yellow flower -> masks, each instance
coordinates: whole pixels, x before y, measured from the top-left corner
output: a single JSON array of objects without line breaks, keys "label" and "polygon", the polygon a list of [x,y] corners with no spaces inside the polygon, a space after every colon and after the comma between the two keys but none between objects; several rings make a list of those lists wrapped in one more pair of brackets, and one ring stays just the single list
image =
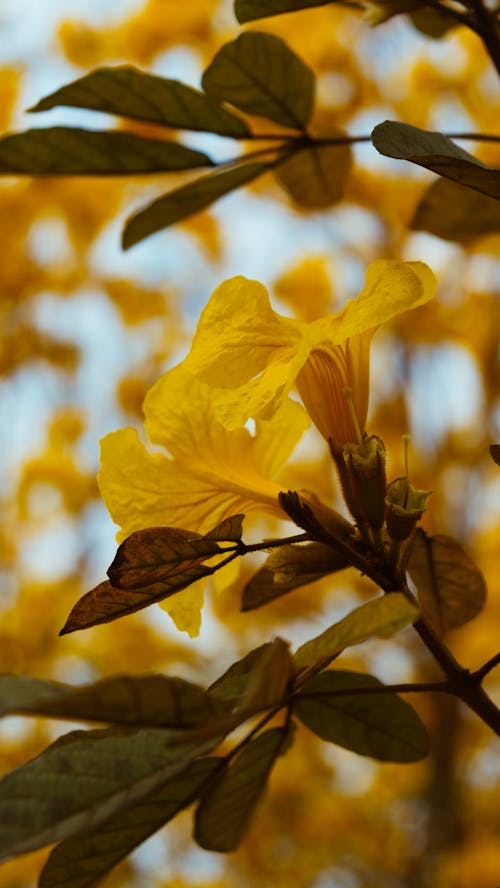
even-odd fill
[{"label": "yellow flower", "polygon": [[[101,441],[101,466],[98,478],[101,493],[113,520],[122,528],[116,537],[120,542],[138,529],[157,526],[175,526],[202,533],[208,531],[230,515],[258,510],[284,517],[276,496],[283,488],[273,480],[307,426],[309,420],[300,405],[288,399],[270,422],[257,422],[255,437],[245,427],[229,431],[215,418],[212,407],[212,389],[186,373],[182,364],[161,377],[148,393],[144,403],[145,426],[150,442],[166,449],[170,455],[148,450],[140,440],[136,430],[129,427],[109,434]],[[202,599],[199,583],[167,599],[165,608],[181,629],[197,635]]]},{"label": "yellow flower", "polygon": [[295,383],[308,413],[323,436],[340,444],[357,441],[344,389],[350,388],[359,426],[363,430],[367,415],[369,388],[369,352],[371,337],[379,325],[405,310],[419,306],[434,295],[434,275],[424,263],[379,260],[371,264],[367,271],[365,288],[339,312],[308,323],[284,317],[272,310],[266,289],[257,282],[238,277],[226,281],[216,289],[201,316],[190,353],[184,363],[188,370],[213,387],[213,407],[220,421],[230,430],[243,426],[249,417],[268,419],[278,409]]}]

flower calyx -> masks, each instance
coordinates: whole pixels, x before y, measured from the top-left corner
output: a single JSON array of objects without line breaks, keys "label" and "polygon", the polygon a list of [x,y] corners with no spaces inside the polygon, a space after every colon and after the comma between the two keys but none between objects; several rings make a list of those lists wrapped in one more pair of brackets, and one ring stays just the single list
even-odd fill
[{"label": "flower calyx", "polygon": [[414,487],[405,475],[394,480],[387,488],[386,507],[386,521],[387,531],[392,540],[399,542],[405,541],[412,533],[418,521],[424,513],[432,491],[420,490]]},{"label": "flower calyx", "polygon": [[386,482],[385,461],[386,452],[383,441],[376,435],[365,436],[359,443],[348,443],[341,446],[330,439],[330,448],[336,465],[346,504],[357,523],[361,533],[366,526],[378,532],[383,526],[385,515]]}]

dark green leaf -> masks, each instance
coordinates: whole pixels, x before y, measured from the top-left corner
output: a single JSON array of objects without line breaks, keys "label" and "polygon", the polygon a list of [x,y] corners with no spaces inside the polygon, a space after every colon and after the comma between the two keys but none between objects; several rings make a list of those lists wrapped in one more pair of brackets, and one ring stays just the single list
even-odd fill
[{"label": "dark green leaf", "polygon": [[236,849],[245,835],[255,808],[265,788],[269,774],[278,755],[282,752],[290,734],[282,728],[274,728],[263,733],[247,744],[234,762],[227,767],[220,778],[214,782],[202,799],[196,812],[194,837],[200,846],[208,850],[227,852]]},{"label": "dark green leaf", "polygon": [[212,757],[195,761],[183,773],[169,781],[164,787],[140,803],[110,818],[96,830],[63,841],[52,852],[41,874],[38,888],[93,888],[115,866],[145,840],[174,817],[180,811],[197,799],[207,783],[221,765],[221,759]]},{"label": "dark green leaf", "polygon": [[242,610],[247,611],[258,607],[298,587],[315,581],[329,574],[345,568],[348,564],[347,560],[325,544],[315,542],[305,545],[290,545],[274,550],[266,561],[264,566],[252,577],[243,590],[242,603]]},{"label": "dark green leaf", "polygon": [[227,101],[245,112],[267,118],[285,127],[303,130],[311,116],[314,98],[315,81],[313,73],[287,45],[284,41],[274,35],[257,32],[247,31],[220,49],[203,75],[202,84],[207,94],[221,101]]},{"label": "dark green leaf", "polygon": [[456,540],[446,535],[429,536],[420,527],[415,534],[408,566],[408,571],[416,587],[422,615],[438,635],[442,636],[450,629],[460,626],[469,621],[483,609],[486,598],[486,584],[483,576],[475,564]]},{"label": "dark green leaf", "polygon": [[500,444],[492,444],[489,448],[490,454],[494,462],[498,465],[500,465]]},{"label": "dark green leaf", "polygon": [[451,30],[461,25],[460,22],[450,17],[446,12],[442,12],[437,8],[422,6],[409,13],[408,17],[414,27],[426,36],[436,39],[440,39]]},{"label": "dark green leaf", "polygon": [[242,163],[241,165],[224,169],[203,177],[172,191],[156,200],[134,215],[127,221],[122,238],[122,246],[126,249],[155,233],[206,208],[226,194],[248,183],[269,169],[270,163]]},{"label": "dark green leaf", "polygon": [[136,730],[121,728],[112,728],[98,731],[75,731],[59,739],[33,760],[4,777],[0,784],[0,856],[4,858],[27,852],[98,826],[119,812],[141,801],[160,789],[172,778],[185,769],[194,758],[211,750],[221,739],[195,740],[188,734],[157,729]]},{"label": "dark green leaf", "polygon": [[294,712],[306,726],[324,740],[331,742],[360,754],[383,761],[410,762],[423,758],[428,753],[428,740],[425,728],[413,708],[392,692],[382,693],[349,693],[350,690],[373,687],[382,688],[382,683],[372,676],[350,672],[329,670],[316,675],[306,682],[294,703]]},{"label": "dark green leaf", "polygon": [[214,100],[195,89],[180,82],[145,73],[131,66],[100,67],[44,98],[29,110],[33,112],[45,111],[58,106],[69,106],[95,110],[172,127],[218,133],[225,136],[241,137],[249,133],[246,123],[223,108]]},{"label": "dark green leaf", "polygon": [[333,0],[235,0],[234,8],[237,20],[242,24],[251,21],[262,18],[303,9],[328,5]]},{"label": "dark green leaf", "polygon": [[500,200],[500,170],[489,168],[457,145],[441,133],[422,130],[407,124],[391,121],[387,121],[376,126],[372,133],[372,141],[375,148],[383,155],[412,162],[467,187]]},{"label": "dark green leaf", "polygon": [[326,665],[346,648],[375,637],[389,637],[415,621],[419,615],[417,610],[401,593],[392,593],[369,601],[358,607],[337,623],[331,626],[318,636],[302,645],[297,651],[294,657],[297,671],[302,672],[313,666],[320,664]]},{"label": "dark green leaf", "polygon": [[41,715],[57,718],[97,721],[119,724],[149,727],[157,726],[182,729],[198,726],[227,713],[227,708],[217,701],[200,686],[176,677],[148,674],[116,676],[104,679],[93,684],[77,687],[22,676],[0,675],[0,715],[16,714]]},{"label": "dark green leaf", "polygon": [[183,170],[206,166],[214,166],[213,161],[205,154],[174,142],[146,139],[130,133],[114,131],[96,131],[65,127],[54,127],[45,129],[34,129],[0,138],[0,174],[65,175],[124,175]]},{"label": "dark green leaf", "polygon": [[243,658],[235,663],[209,688],[209,692],[218,699],[231,706],[240,713],[248,714],[268,708],[272,708],[282,703],[294,673],[294,664],[289,652],[288,644],[278,637],[252,651]]},{"label": "dark green leaf", "polygon": [[343,198],[346,183],[352,164],[352,151],[348,144],[342,145],[315,145],[297,150],[277,167],[275,175],[297,204],[308,209],[325,209],[332,206]]},{"label": "dark green leaf", "polygon": [[417,208],[411,223],[412,230],[424,230],[445,240],[466,244],[481,236],[500,232],[500,206],[498,200],[446,179],[437,179],[426,191]]}]

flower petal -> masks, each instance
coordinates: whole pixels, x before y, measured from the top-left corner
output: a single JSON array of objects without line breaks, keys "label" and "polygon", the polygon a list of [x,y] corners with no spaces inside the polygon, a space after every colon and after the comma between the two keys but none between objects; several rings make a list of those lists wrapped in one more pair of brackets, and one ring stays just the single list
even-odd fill
[{"label": "flower petal", "polygon": [[373,329],[400,313],[423,304],[433,297],[435,290],[435,278],[431,270],[424,263],[386,260],[376,260],[367,269],[365,287],[355,299],[349,301],[340,313],[319,319],[310,324],[306,335],[311,349],[322,343],[341,344],[351,337]]},{"label": "flower petal", "polygon": [[169,496],[165,491],[165,477],[169,469],[169,461],[164,455],[149,453],[140,441],[136,430],[129,427],[110,433],[101,440],[101,465],[98,477],[99,489],[114,522],[123,528],[117,536],[119,542],[135,531],[147,527],[168,525],[172,523],[168,518],[170,510]]},{"label": "flower petal", "polygon": [[281,317],[272,310],[267,291],[262,284],[240,276],[225,281],[215,290],[202,314],[194,337],[191,351],[185,363],[191,373],[200,375],[210,385],[223,388],[233,388],[250,380],[263,370],[281,349],[293,353],[295,345],[301,336],[299,325],[293,320]]},{"label": "flower petal", "polygon": [[201,628],[201,613],[203,605],[204,591],[205,583],[199,581],[191,586],[176,593],[176,594],[160,603],[161,608],[168,613],[179,631],[184,631],[192,638],[198,636]]},{"label": "flower petal", "polygon": [[256,425],[255,447],[256,459],[259,467],[265,477],[275,477],[298,443],[303,434],[310,424],[309,418],[303,407],[297,402],[287,398],[271,419],[267,421],[258,421]]}]

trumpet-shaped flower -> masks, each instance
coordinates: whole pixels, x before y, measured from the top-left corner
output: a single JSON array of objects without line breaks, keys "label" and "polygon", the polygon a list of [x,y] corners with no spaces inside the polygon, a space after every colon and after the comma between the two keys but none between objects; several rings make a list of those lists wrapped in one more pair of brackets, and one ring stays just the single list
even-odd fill
[{"label": "trumpet-shaped flower", "polygon": [[[148,393],[144,403],[145,426],[150,442],[166,449],[170,455],[160,452],[152,452],[143,445],[135,429],[127,428],[108,434],[101,442],[101,466],[98,478],[101,493],[113,520],[122,528],[117,537],[120,542],[136,530],[156,526],[176,526],[203,533],[208,531],[230,515],[258,510],[284,517],[277,498],[283,488],[273,479],[308,425],[308,418],[300,405],[288,399],[270,422],[257,422],[255,437],[245,427],[229,431],[215,417],[212,404],[212,389],[189,375],[181,364],[161,377]],[[197,635],[202,599],[199,583],[167,599],[165,607],[180,628]]]},{"label": "trumpet-shaped flower", "polygon": [[184,363],[188,370],[213,387],[213,407],[220,421],[230,430],[243,426],[249,417],[268,419],[282,405],[294,383],[310,416],[323,436],[340,444],[358,441],[344,389],[349,388],[359,427],[363,430],[367,417],[369,388],[369,350],[372,337],[379,325],[405,310],[417,307],[430,299],[434,292],[434,275],[424,263],[378,260],[367,269],[365,288],[339,312],[308,323],[280,316],[271,307],[267,291],[260,283],[237,277],[223,283],[216,289],[201,316],[190,353]]}]

